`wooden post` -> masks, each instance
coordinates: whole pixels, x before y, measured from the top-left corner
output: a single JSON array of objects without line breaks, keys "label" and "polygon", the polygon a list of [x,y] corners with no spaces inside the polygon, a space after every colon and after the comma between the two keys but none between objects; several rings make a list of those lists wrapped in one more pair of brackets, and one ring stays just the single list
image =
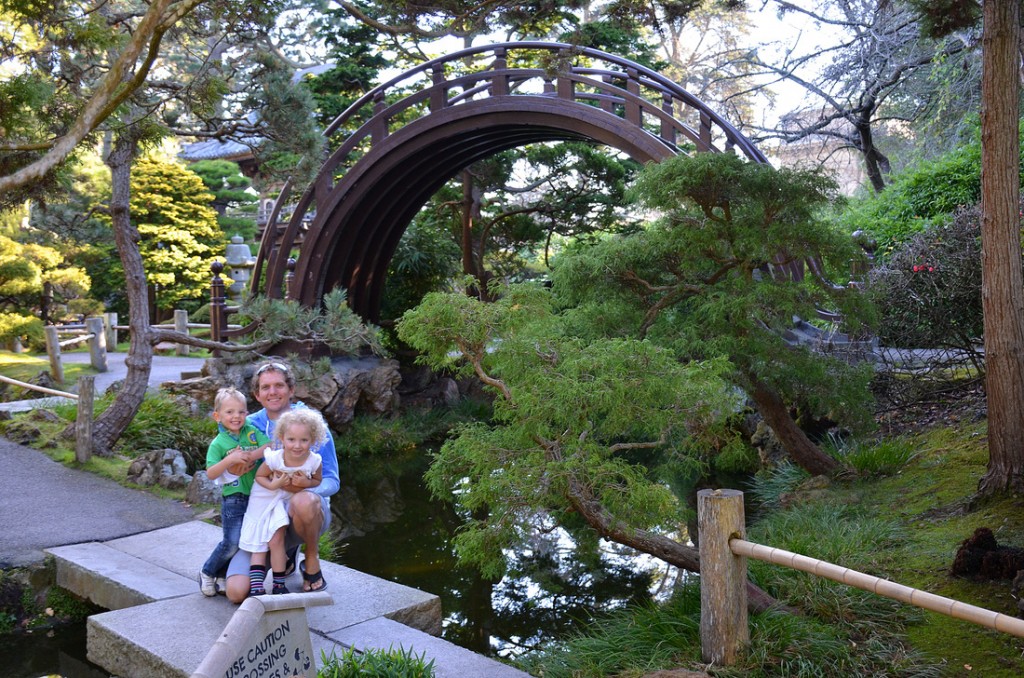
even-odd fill
[{"label": "wooden post", "polygon": [[99,372],[104,372],[108,371],[107,358],[106,338],[103,319],[99,317],[90,317],[85,320],[86,329],[92,336],[88,341],[91,366]]},{"label": "wooden post", "polygon": [[64,380],[64,376],[61,358],[61,350],[56,326],[48,325],[44,328],[46,346],[50,364],[50,373],[55,382],[63,384]]},{"label": "wooden post", "polygon": [[[174,312],[174,330],[185,335],[189,334],[188,323],[188,310],[176,309]],[[188,356],[190,346],[178,343],[175,351],[177,356]]]},{"label": "wooden post", "polygon": [[743,493],[738,490],[702,490],[698,492],[698,530],[701,576],[701,616],[700,627],[702,658],[706,662],[721,666],[733,666],[749,644],[749,633],[746,590],[747,572],[746,558],[735,556],[730,549],[729,540],[734,537],[745,539]]},{"label": "wooden post", "polygon": [[[213,276],[211,283],[210,324],[210,340],[217,342],[222,341],[222,334],[226,326],[226,313],[225,288],[223,280],[220,275],[224,267],[223,263],[215,260],[211,265]],[[213,350],[213,357],[220,357],[220,350]]]},{"label": "wooden post", "polygon": [[109,312],[104,314],[105,320],[106,344],[109,351],[116,351],[118,336],[116,327],[118,323],[118,314],[115,312]]},{"label": "wooden post", "polygon": [[78,396],[77,407],[75,456],[78,463],[86,463],[91,459],[92,449],[93,416],[94,406],[94,375],[80,376],[78,383]]}]

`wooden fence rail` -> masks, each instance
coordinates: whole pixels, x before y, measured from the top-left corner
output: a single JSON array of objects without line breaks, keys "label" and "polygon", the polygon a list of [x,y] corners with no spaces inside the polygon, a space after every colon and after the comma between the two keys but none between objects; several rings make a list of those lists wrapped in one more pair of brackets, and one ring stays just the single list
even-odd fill
[{"label": "wooden fence rail", "polygon": [[0,375],[0,382],[8,383],[23,388],[54,396],[66,398],[77,401],[76,432],[76,460],[81,463],[85,463],[91,458],[95,388],[95,377],[91,375],[82,375],[78,381],[79,394],[51,389]]},{"label": "wooden fence rail", "polygon": [[701,570],[701,640],[703,661],[724,666],[733,665],[749,642],[746,591],[747,569],[746,558],[752,558],[802,571],[958,619],[1024,638],[1024,620],[926,592],[824,561],[745,540],[743,493],[735,490],[700,490],[698,494],[698,521]]}]

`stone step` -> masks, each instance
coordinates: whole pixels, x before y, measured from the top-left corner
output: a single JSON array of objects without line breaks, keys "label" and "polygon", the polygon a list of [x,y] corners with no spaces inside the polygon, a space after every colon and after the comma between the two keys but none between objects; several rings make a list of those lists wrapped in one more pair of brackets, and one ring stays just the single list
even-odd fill
[{"label": "stone step", "polygon": [[120,610],[160,600],[197,593],[197,582],[147,561],[125,553],[104,543],[90,542],[81,544],[46,549],[46,553],[54,556],[56,567],[56,584],[108,610]]},{"label": "stone step", "polygon": [[[87,654],[90,661],[123,678],[188,678],[197,668],[222,633],[238,607],[221,596],[207,598],[197,591],[189,595],[90,616],[87,622]],[[321,654],[340,653],[345,647],[311,629],[313,652],[319,668]],[[309,609],[308,619],[312,620],[314,609]]]},{"label": "stone step", "polygon": [[[220,539],[220,528],[200,521],[194,521],[110,541],[59,547],[47,550],[55,559],[58,584],[111,610],[90,617],[87,624],[88,659],[119,676],[153,678],[190,676],[217,639],[238,607],[221,596],[209,598],[199,593],[197,577],[201,565]],[[309,608],[306,612],[315,654],[319,663],[321,649],[328,655],[354,645],[358,649],[404,646],[435,659],[438,676],[526,676],[500,663],[437,638],[442,627],[439,597],[323,560],[322,567],[334,604]],[[301,574],[295,573],[287,580],[290,590],[301,591]]]}]

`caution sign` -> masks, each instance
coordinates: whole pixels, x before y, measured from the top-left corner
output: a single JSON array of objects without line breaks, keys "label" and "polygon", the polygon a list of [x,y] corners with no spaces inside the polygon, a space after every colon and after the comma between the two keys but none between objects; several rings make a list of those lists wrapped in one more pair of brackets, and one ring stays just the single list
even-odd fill
[{"label": "caution sign", "polygon": [[288,594],[247,599],[236,612],[220,637],[191,678],[290,678],[297,677],[316,678],[317,671],[306,614],[306,606],[331,604],[330,593],[314,594]]}]

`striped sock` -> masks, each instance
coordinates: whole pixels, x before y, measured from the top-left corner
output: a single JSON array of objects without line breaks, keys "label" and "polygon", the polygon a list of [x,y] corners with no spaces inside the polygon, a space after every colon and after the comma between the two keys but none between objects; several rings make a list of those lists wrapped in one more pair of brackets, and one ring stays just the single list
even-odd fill
[{"label": "striped sock", "polygon": [[250,595],[261,595],[265,594],[264,582],[268,568],[264,565],[251,565],[249,574],[250,582]]}]

